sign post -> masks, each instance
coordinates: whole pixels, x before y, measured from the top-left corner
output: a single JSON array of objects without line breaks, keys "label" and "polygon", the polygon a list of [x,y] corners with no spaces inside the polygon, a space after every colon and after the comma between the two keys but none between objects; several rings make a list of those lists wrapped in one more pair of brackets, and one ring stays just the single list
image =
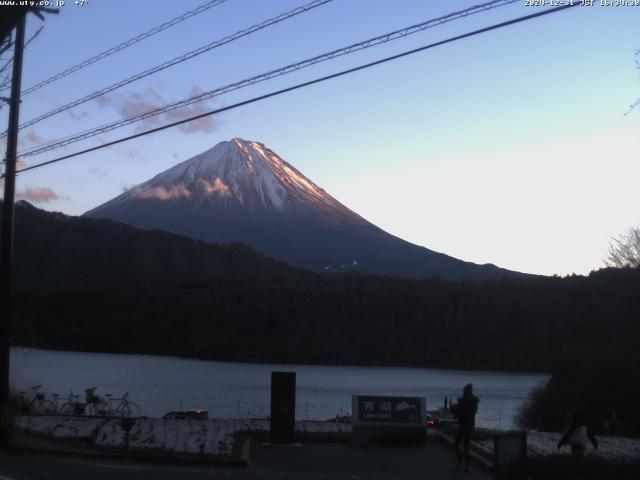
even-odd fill
[{"label": "sign post", "polygon": [[424,444],[426,440],[426,402],[424,398],[418,397],[406,397],[359,395],[353,395],[352,400],[353,423],[352,436],[352,444],[363,446],[373,443],[399,443]]}]

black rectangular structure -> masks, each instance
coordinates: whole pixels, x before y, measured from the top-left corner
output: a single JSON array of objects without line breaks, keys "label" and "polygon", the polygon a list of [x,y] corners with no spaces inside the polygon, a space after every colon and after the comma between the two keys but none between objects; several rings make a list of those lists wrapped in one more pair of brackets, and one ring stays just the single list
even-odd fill
[{"label": "black rectangular structure", "polygon": [[293,443],[295,439],[295,406],[296,376],[295,372],[272,372],[271,381],[271,408],[270,439],[272,443],[277,443],[284,444]]}]

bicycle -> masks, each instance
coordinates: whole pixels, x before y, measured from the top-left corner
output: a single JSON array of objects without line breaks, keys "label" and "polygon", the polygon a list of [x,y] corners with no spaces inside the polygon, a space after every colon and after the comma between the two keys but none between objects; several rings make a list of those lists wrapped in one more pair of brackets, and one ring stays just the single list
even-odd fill
[{"label": "bicycle", "polygon": [[[141,412],[139,406],[135,403],[128,400],[128,392],[121,397],[114,397],[110,394],[105,394],[107,400],[105,403],[105,409],[106,411],[105,416],[120,417],[126,418],[131,417],[141,417]],[[115,407],[113,405],[117,403]]]},{"label": "bicycle", "polygon": [[128,392],[121,397],[112,398],[112,394],[105,394],[106,401],[94,393],[97,387],[93,387],[85,390],[85,395],[86,403],[85,414],[92,416],[117,417],[141,417],[141,412],[139,406],[133,402],[128,400]]},{"label": "bicycle", "polygon": [[86,404],[79,401],[80,395],[73,394],[73,392],[70,392],[66,403],[60,408],[59,413],[65,416],[84,416],[86,408]]}]

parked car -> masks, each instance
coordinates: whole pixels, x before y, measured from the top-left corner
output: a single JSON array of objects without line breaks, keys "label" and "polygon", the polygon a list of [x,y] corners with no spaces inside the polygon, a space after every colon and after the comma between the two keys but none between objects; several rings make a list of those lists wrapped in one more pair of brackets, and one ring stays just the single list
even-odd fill
[{"label": "parked car", "polygon": [[177,411],[173,411],[166,413],[163,417],[163,419],[183,419],[204,420],[208,420],[208,411],[204,410],[196,409],[197,410]]}]

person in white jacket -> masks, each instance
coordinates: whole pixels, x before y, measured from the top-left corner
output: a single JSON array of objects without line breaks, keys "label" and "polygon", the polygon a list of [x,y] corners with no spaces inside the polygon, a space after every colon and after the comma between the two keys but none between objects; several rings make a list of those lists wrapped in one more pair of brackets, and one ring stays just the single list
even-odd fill
[{"label": "person in white jacket", "polygon": [[584,415],[580,413],[576,413],[572,424],[559,441],[557,447],[559,449],[564,445],[569,445],[574,458],[579,459],[583,458],[589,442],[593,445],[594,449],[598,449],[598,443],[596,438],[591,431],[588,426]]}]

